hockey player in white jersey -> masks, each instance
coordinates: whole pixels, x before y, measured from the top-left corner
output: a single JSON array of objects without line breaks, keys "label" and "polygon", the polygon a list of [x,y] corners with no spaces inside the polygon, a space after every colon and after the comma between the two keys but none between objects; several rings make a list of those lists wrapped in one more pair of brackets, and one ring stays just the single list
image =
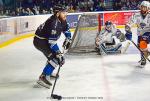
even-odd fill
[{"label": "hockey player in white jersey", "polygon": [[[137,26],[137,33],[133,33],[133,34],[137,34],[138,35],[137,44],[140,49],[141,49],[144,54],[145,57],[148,57],[149,55],[148,47],[147,47],[150,42],[150,12],[149,14],[150,6],[150,2],[146,1],[143,1],[140,5],[140,11],[136,12],[130,19],[128,23],[125,25],[125,29],[126,33],[125,35],[128,40],[132,40],[132,33],[131,28],[135,23]],[[140,67],[144,67],[146,65],[146,61],[143,57],[141,52],[141,60],[139,61]]]},{"label": "hockey player in white jersey", "polygon": [[121,53],[122,44],[120,43],[123,42],[125,40],[125,36],[124,35],[120,30],[116,28],[114,24],[113,25],[111,21],[106,21],[105,23],[105,27],[102,29],[100,33],[99,32],[96,38],[96,42],[95,40],[96,44],[96,46],[100,55],[113,54]]}]

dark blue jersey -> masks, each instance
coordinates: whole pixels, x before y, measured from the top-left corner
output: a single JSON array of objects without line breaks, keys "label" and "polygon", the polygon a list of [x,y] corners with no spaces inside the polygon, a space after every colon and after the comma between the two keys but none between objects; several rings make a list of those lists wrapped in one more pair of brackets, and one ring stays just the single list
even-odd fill
[{"label": "dark blue jersey", "polygon": [[67,38],[71,38],[71,33],[69,29],[69,24],[68,26],[67,21],[65,21],[61,22],[56,16],[52,15],[49,19],[47,19],[45,23],[41,24],[36,31],[36,32],[35,34],[40,37],[43,38],[47,39],[48,40],[58,40],[62,32],[64,33]]}]

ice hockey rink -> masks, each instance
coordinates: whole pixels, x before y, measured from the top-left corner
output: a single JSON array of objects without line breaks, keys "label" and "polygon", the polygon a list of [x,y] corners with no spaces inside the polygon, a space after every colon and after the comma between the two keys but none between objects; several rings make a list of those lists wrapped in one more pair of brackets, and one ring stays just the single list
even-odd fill
[{"label": "ice hockey rink", "polygon": [[[59,94],[63,97],[62,101],[149,101],[150,97],[150,65],[148,62],[145,68],[141,69],[136,67],[137,62],[140,60],[140,56],[138,50],[131,45],[127,51],[127,53],[122,55],[115,55],[100,57],[99,55],[91,54],[84,54],[66,55],[66,62],[61,69],[60,73],[60,77],[57,83],[56,88],[54,92],[59,95]],[[0,62],[0,101],[52,101],[50,98],[51,89],[39,88],[34,88],[36,81],[41,73],[44,65],[45,65],[46,59],[41,52],[34,48],[33,43],[32,45],[33,38],[28,38],[15,43],[8,46],[0,49],[0,57],[1,55]],[[51,81],[54,82],[54,80]]]}]

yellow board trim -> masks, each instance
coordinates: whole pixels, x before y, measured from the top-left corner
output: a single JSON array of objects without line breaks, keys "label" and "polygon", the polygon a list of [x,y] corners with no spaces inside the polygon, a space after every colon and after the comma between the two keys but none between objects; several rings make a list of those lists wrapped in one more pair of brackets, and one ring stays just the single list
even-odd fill
[{"label": "yellow board trim", "polygon": [[29,37],[33,37],[35,35],[32,33],[28,33],[30,34],[26,34],[19,36],[18,36],[7,41],[0,44],[0,48],[2,48],[16,42],[22,39],[29,38]]},{"label": "yellow board trim", "polygon": [[[18,36],[7,41],[0,44],[0,48],[2,48],[16,42],[22,39],[29,38],[29,37],[33,37],[35,35],[32,33],[28,33],[30,34],[26,34]],[[96,30],[94,29],[98,27],[90,27],[92,28],[88,28],[90,31],[91,30]],[[120,25],[118,26],[116,27],[118,28],[124,28],[124,25]],[[71,32],[74,32],[75,31],[75,27],[74,29],[70,29]],[[87,28],[81,28],[83,30],[87,30],[88,29]],[[135,27],[135,26],[134,25],[134,27]]]},{"label": "yellow board trim", "polygon": [[74,32],[75,30],[75,28],[70,29],[71,32]]},{"label": "yellow board trim", "polygon": [[[7,46],[11,44],[26,38],[33,37],[35,35],[33,33],[29,33],[27,34],[21,35],[6,41],[7,42],[4,42],[0,43],[0,48],[6,47]],[[70,29],[71,32],[74,32],[76,30],[74,29]]]}]

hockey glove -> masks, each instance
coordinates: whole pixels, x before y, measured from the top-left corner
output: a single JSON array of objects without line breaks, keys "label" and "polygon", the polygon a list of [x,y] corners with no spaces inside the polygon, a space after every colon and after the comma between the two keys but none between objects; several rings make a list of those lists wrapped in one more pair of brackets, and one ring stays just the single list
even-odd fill
[{"label": "hockey glove", "polygon": [[128,40],[132,40],[132,32],[128,32],[128,30],[125,35],[126,39]]},{"label": "hockey glove", "polygon": [[122,33],[118,28],[115,35],[120,41],[120,42],[124,42],[125,41],[125,37],[124,33]]},{"label": "hockey glove", "polygon": [[66,38],[63,44],[64,49],[67,50],[71,44],[71,39],[67,38]]},{"label": "hockey glove", "polygon": [[65,62],[65,59],[60,51],[59,51],[57,52],[56,53],[56,58],[58,62],[58,63],[61,67]]},{"label": "hockey glove", "polygon": [[129,25],[125,25],[125,32],[126,32],[125,36],[127,40],[132,40],[132,36],[131,27]]}]

